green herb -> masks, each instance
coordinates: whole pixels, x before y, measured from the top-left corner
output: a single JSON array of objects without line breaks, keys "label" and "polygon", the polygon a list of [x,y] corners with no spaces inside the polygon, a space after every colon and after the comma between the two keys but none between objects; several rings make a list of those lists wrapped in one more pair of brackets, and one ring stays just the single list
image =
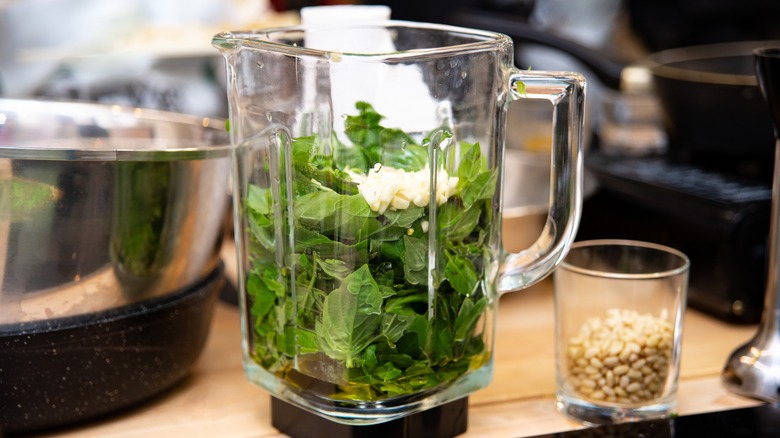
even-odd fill
[{"label": "green herb", "polygon": [[39,181],[9,176],[0,176],[0,219],[14,221],[23,221],[40,215],[48,209],[52,209],[62,197],[63,193],[58,187]]},{"label": "green herb", "polygon": [[347,367],[353,367],[356,361],[360,360],[360,354],[373,342],[377,332],[382,323],[382,316],[381,312],[382,298],[379,288],[368,269],[368,265],[364,265],[353,273],[344,278],[339,287],[325,297],[322,312],[322,318],[316,324],[317,340],[323,351],[330,358],[344,361]]},{"label": "green herb", "polygon": [[166,219],[170,216],[171,203],[171,194],[177,190],[175,184],[177,172],[181,171],[175,163],[163,162],[128,161],[116,163],[114,199],[114,218],[112,226],[110,253],[117,273],[125,280],[122,284],[139,291],[145,290],[149,282],[154,281],[171,256],[165,249],[171,246],[169,242],[176,238],[175,233]]},{"label": "green herb", "polygon": [[[371,401],[412,394],[448,384],[471,370],[481,367],[489,358],[490,350],[484,335],[493,294],[485,288],[493,279],[485,278],[493,257],[486,247],[495,227],[492,209],[498,174],[488,166],[478,144],[458,143],[459,155],[448,155],[460,163],[452,174],[459,178],[455,195],[438,207],[434,224],[428,206],[386,211],[382,214],[372,211],[347,172],[368,172],[375,164],[413,171],[428,167],[429,144],[417,144],[411,135],[379,124],[383,117],[365,102],[357,103],[358,114],[346,117],[345,132],[352,146],[314,136],[291,139],[291,163],[278,163],[279,187],[248,186],[243,205],[248,240],[249,269],[245,280],[252,337],[252,355],[259,365],[298,386],[302,373],[332,385],[323,395],[342,400]],[[431,232],[436,236],[437,266],[430,267]],[[312,362],[320,365],[303,369]]]},{"label": "green herb", "polygon": [[520,81],[519,80],[516,84],[516,88],[518,93],[524,95],[526,95],[527,94],[526,85],[524,82]]}]

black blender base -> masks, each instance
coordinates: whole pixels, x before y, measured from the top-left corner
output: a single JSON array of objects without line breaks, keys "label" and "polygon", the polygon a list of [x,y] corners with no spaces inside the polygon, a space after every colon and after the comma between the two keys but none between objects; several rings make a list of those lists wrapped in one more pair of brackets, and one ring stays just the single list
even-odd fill
[{"label": "black blender base", "polygon": [[336,423],[304,410],[272,396],[271,401],[272,425],[281,432],[295,438],[339,437],[344,438],[451,438],[466,432],[468,420],[468,397],[463,398],[422,412],[380,424],[356,426]]}]

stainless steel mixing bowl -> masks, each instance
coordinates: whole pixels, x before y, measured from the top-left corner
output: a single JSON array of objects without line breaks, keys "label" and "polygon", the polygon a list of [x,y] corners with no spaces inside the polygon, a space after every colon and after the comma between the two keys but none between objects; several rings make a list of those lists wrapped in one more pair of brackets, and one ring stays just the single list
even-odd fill
[{"label": "stainless steel mixing bowl", "polygon": [[223,121],[157,111],[84,103],[0,99],[0,333],[16,324],[91,313],[135,303],[178,291],[203,279],[217,267],[229,201],[229,139]]}]

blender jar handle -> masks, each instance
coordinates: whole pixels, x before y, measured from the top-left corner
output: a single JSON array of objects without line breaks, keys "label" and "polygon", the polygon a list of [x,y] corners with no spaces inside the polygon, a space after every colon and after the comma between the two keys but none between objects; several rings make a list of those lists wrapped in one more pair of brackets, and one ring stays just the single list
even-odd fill
[{"label": "blender jar handle", "polygon": [[578,73],[521,71],[514,69],[509,78],[512,100],[525,99],[547,99],[553,104],[551,166],[551,186],[548,216],[542,233],[530,247],[517,253],[507,253],[501,269],[498,286],[500,293],[526,288],[547,276],[565,256],[576,235],[582,207],[582,184],[583,162],[582,140],[584,120],[585,78]]}]

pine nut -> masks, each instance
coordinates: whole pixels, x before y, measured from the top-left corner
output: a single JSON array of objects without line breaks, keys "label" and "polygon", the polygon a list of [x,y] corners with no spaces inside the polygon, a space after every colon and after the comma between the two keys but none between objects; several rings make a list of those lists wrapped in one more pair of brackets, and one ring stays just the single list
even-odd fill
[{"label": "pine nut", "polygon": [[616,376],[619,376],[627,373],[630,369],[631,368],[627,365],[623,364],[622,365],[616,366],[613,371]]},{"label": "pine nut", "polygon": [[639,390],[641,387],[640,383],[636,382],[633,382],[630,384],[625,388],[628,393],[633,393],[639,391]]},{"label": "pine nut", "polygon": [[669,373],[669,364],[673,353],[672,348],[674,337],[672,323],[665,319],[625,309],[609,309],[606,318],[590,318],[581,328],[579,333],[570,339],[565,351],[569,360],[568,373],[568,384],[586,398],[599,401],[605,400],[620,403],[637,403],[654,399],[663,393],[666,377]]}]

